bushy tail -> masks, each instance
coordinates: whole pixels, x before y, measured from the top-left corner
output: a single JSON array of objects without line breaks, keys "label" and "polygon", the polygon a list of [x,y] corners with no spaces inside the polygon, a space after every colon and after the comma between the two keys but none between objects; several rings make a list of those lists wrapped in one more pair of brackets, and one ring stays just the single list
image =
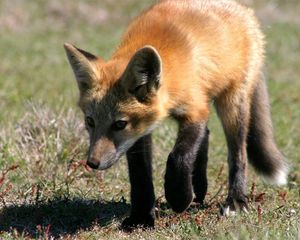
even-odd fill
[{"label": "bushy tail", "polygon": [[269,105],[268,94],[265,82],[263,78],[258,82],[256,87],[252,98],[251,113],[250,126],[247,141],[247,150],[248,158],[250,162],[254,167],[258,173],[262,175],[264,180],[279,185],[283,185],[287,183],[287,179],[288,169],[287,164],[285,158],[282,154],[278,149],[274,139],[273,129],[272,124],[270,110]]}]

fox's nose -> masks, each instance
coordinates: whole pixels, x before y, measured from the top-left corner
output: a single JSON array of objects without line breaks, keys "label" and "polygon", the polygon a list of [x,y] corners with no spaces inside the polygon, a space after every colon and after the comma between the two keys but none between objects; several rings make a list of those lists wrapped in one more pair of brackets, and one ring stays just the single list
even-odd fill
[{"label": "fox's nose", "polygon": [[93,169],[98,169],[100,164],[99,161],[96,160],[92,158],[93,159],[89,159],[87,162],[87,165]]}]

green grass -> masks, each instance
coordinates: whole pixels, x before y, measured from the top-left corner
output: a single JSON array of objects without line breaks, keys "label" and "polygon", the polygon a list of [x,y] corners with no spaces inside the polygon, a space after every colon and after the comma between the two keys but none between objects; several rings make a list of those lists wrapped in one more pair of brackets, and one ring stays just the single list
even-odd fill
[{"label": "green grass", "polygon": [[138,230],[130,234],[119,231],[119,225],[130,209],[128,173],[125,159],[121,159],[117,165],[104,172],[91,171],[83,165],[87,148],[87,136],[84,129],[81,113],[76,106],[77,96],[77,88],[62,46],[64,42],[70,42],[99,55],[107,59],[117,44],[121,35],[130,19],[153,1],[149,0],[126,0],[117,2],[108,0],[72,1],[36,1],[2,0],[0,4],[0,142],[0,239],[46,239],[50,237],[68,239],[239,239],[300,239],[300,161],[299,157],[300,141],[300,81],[300,71],[298,66],[300,62],[300,23],[298,13],[300,5],[296,0],[257,1],[247,0],[241,1],[255,8],[262,21],[267,43],[267,55],[266,66],[274,126],[278,144],[289,160],[290,166],[289,184],[283,188],[277,188],[264,185],[251,168],[249,172],[248,191],[250,198],[250,214],[223,219],[219,215],[219,204],[224,201],[227,191],[226,181],[227,177],[226,145],[220,124],[214,113],[209,123],[211,131],[208,172],[209,176],[209,187],[206,199],[208,207],[203,209],[192,207],[188,212],[179,215],[172,212],[168,207],[164,198],[163,181],[166,159],[176,137],[176,124],[169,120],[154,133],[154,179],[157,201],[157,214],[156,229],[152,231],[144,231]]}]

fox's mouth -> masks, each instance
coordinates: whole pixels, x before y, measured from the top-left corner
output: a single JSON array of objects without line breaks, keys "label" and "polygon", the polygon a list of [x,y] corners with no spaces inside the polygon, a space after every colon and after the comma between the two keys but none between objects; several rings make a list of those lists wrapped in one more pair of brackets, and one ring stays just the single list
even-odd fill
[{"label": "fox's mouth", "polygon": [[107,160],[109,161],[101,162],[101,163],[98,168],[100,170],[105,170],[109,168],[117,162],[120,158],[121,157],[116,157],[115,159]]},{"label": "fox's mouth", "polygon": [[119,147],[116,152],[111,152],[101,156],[101,157],[95,156],[97,157],[91,157],[91,155],[90,154],[87,161],[87,165],[93,169],[101,170],[105,170],[109,168],[117,162],[127,151],[136,141],[136,139],[130,139],[126,141],[126,142],[119,146]]},{"label": "fox's mouth", "polygon": [[102,161],[95,160],[89,159],[87,161],[87,165],[93,169],[100,170],[105,170],[109,168],[113,165],[119,160],[121,156],[114,156],[109,158]]}]

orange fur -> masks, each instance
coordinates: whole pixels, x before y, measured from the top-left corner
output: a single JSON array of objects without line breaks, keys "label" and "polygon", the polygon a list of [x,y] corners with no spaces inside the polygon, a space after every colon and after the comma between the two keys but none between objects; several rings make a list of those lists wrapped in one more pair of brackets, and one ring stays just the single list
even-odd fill
[{"label": "orange fur", "polygon": [[263,59],[263,37],[252,11],[231,1],[207,1],[188,0],[182,1],[166,0],[160,2],[153,6],[138,17],[130,24],[119,46],[109,62],[103,65],[104,72],[109,73],[106,79],[100,79],[102,84],[117,80],[122,74],[130,59],[136,51],[146,45],[150,45],[157,49],[162,59],[163,66],[162,77],[162,85],[158,95],[160,100],[156,102],[162,105],[162,115],[166,115],[168,110],[180,106],[185,109],[188,118],[194,121],[208,116],[208,104],[211,99],[216,98],[226,92],[233,92],[240,88],[249,93],[253,92],[257,75],[259,74]]}]

